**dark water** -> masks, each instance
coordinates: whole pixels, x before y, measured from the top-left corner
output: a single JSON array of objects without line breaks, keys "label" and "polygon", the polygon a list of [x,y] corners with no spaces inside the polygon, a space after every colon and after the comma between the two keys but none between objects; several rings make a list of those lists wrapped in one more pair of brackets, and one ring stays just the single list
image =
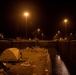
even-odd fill
[{"label": "dark water", "polygon": [[65,64],[61,59],[59,55],[57,56],[53,59],[52,68],[52,74],[55,75],[70,75],[70,74]]}]

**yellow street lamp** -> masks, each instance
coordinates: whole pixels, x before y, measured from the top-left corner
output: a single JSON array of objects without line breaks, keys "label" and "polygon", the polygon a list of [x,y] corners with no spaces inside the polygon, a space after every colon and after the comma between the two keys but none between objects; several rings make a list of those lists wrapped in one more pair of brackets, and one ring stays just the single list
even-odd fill
[{"label": "yellow street lamp", "polygon": [[67,35],[67,34],[66,31],[67,33],[66,27],[66,23],[69,21],[66,19],[64,20],[65,26],[65,39]]},{"label": "yellow street lamp", "polygon": [[38,39],[39,37],[40,29],[37,29],[38,33]]},{"label": "yellow street lamp", "polygon": [[26,18],[26,40],[27,38],[27,17],[30,15],[26,12],[25,11],[24,15]]},{"label": "yellow street lamp", "polygon": [[40,32],[40,29],[38,29],[38,32]]},{"label": "yellow street lamp", "polygon": [[58,31],[58,34],[60,34],[60,31]]},{"label": "yellow street lamp", "polygon": [[26,13],[23,14],[26,16],[30,15],[26,12]]},{"label": "yellow street lamp", "polygon": [[43,39],[44,34],[42,32],[41,37],[42,35],[42,41]]}]

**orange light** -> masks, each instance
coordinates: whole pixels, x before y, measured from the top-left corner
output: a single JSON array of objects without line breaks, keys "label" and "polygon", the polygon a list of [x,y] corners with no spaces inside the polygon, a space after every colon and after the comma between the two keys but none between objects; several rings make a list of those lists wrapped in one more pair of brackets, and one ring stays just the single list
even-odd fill
[{"label": "orange light", "polygon": [[64,20],[65,24],[68,20],[66,19]]},{"label": "orange light", "polygon": [[24,13],[24,16],[28,16],[29,15],[26,11],[26,13]]},{"label": "orange light", "polygon": [[38,31],[39,33],[40,29],[38,29]]}]

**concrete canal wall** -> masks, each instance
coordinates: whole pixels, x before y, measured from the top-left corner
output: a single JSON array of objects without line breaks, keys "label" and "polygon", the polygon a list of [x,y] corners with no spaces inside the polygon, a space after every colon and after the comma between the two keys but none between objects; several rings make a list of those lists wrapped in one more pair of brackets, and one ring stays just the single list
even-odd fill
[{"label": "concrete canal wall", "polygon": [[[7,48],[15,47],[23,49],[23,48],[37,46],[49,48],[52,47],[56,48],[59,53],[65,57],[63,58],[66,58],[68,60],[72,59],[70,60],[74,59],[73,60],[76,58],[76,41],[55,41],[47,40],[33,41],[30,40],[26,41],[12,41],[4,40],[0,40],[0,54],[2,52]],[[73,61],[69,61],[71,62]],[[76,63],[75,61],[74,63]]]}]

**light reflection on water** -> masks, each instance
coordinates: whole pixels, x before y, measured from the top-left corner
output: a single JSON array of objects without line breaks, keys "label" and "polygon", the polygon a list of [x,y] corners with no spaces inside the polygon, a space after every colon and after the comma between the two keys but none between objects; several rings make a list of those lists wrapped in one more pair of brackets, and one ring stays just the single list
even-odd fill
[{"label": "light reflection on water", "polygon": [[54,70],[56,75],[70,75],[70,74],[66,66],[62,60],[61,59],[59,55],[56,55],[55,62],[55,69]]}]

